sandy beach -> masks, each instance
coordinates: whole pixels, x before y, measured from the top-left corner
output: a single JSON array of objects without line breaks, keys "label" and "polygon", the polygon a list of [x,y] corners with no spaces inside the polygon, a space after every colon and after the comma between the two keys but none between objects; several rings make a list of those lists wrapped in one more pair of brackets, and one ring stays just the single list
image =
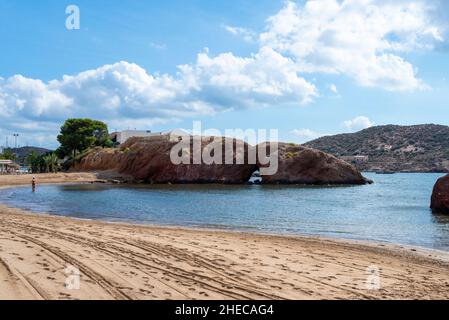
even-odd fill
[{"label": "sandy beach", "polygon": [[[445,299],[449,298],[449,253],[403,246],[306,237],[290,237],[210,230],[119,224],[75,219],[30,213],[0,205],[0,299]],[[96,175],[83,173],[37,175],[38,183],[63,183],[96,181]],[[32,176],[0,176],[0,187],[29,184]],[[70,290],[65,286],[69,267],[77,267],[80,272],[80,289]],[[367,282],[373,267],[378,270],[380,288],[368,289]]]}]

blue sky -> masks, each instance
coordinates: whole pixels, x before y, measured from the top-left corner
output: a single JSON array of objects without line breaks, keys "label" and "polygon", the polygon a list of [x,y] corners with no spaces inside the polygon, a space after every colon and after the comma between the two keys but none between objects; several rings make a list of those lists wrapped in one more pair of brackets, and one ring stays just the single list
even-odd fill
[{"label": "blue sky", "polygon": [[[281,140],[302,142],[321,135],[355,131],[372,125],[434,123],[449,125],[449,59],[447,23],[449,7],[444,1],[326,0],[289,2],[272,0],[252,1],[142,1],[12,1],[0,0],[0,140],[0,146],[7,136],[18,131],[21,145],[28,144],[55,147],[58,128],[66,117],[93,117],[107,122],[112,130],[130,128],[164,130],[177,127],[191,129],[193,120],[203,120],[203,127],[223,130],[229,128],[277,128]],[[81,30],[67,30],[65,9],[72,3],[80,8]]]}]

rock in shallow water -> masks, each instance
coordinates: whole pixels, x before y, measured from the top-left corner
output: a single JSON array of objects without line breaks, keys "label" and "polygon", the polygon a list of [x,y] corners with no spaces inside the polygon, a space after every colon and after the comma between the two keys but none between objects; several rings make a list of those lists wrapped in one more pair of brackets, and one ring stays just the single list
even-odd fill
[{"label": "rock in shallow water", "polygon": [[449,214],[449,175],[447,175],[439,179],[436,183],[433,190],[431,201],[431,208],[434,213],[440,213]]},{"label": "rock in shallow water", "polygon": [[[363,177],[361,173],[352,165],[329,154],[320,151],[295,144],[279,143],[278,151],[279,153],[279,164],[277,174],[262,176],[262,180],[263,184],[294,184],[317,185],[326,185],[365,184],[373,182]],[[262,144],[261,148],[269,148],[266,144]]]},{"label": "rock in shallow water", "polygon": [[[251,176],[257,169],[256,164],[231,165],[227,164],[194,164],[193,153],[194,148],[192,140],[190,151],[186,156],[191,164],[173,164],[170,155],[172,149],[180,141],[171,139],[169,135],[162,135],[145,138],[131,138],[118,149],[97,149],[93,150],[71,169],[77,171],[111,171],[130,177],[137,181],[154,184],[166,184],[170,183],[177,184],[204,183],[241,184],[248,182]],[[219,138],[222,142],[222,163],[225,163],[225,148],[231,148],[234,152],[232,161],[236,163],[236,158],[242,153],[246,153],[250,146],[242,141],[243,148],[237,148],[237,139]],[[216,140],[212,137],[202,137],[200,145],[202,150],[212,142]]]},{"label": "rock in shallow water", "polygon": [[[93,150],[71,169],[75,171],[107,171],[130,177],[137,181],[157,184],[204,183],[243,184],[247,183],[255,171],[265,166],[260,163],[249,164],[246,156],[243,164],[173,164],[170,157],[171,150],[179,141],[172,141],[168,136],[158,136],[147,138],[131,138],[119,149],[97,149]],[[368,182],[355,167],[333,156],[320,151],[293,144],[279,143],[278,170],[276,174],[262,176],[262,184],[314,184],[318,185],[337,184],[364,184]],[[224,163],[226,146],[230,147],[234,150],[233,163],[243,153],[247,155],[250,148],[254,153],[256,148],[239,141],[243,148],[236,148],[238,140],[226,138],[217,138],[223,142],[223,163]],[[201,140],[201,151],[209,145],[214,138],[204,136]],[[193,144],[187,156],[193,163]],[[263,143],[260,147],[267,147]],[[270,150],[266,149],[269,156]]]}]

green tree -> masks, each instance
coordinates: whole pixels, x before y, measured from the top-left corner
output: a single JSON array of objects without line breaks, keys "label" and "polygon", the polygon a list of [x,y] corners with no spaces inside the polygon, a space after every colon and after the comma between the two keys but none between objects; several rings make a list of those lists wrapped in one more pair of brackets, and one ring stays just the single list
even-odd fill
[{"label": "green tree", "polygon": [[40,156],[34,151],[32,151],[26,156],[25,161],[26,165],[28,165],[33,173],[39,173],[40,171]]},{"label": "green tree", "polygon": [[110,148],[114,147],[114,143],[111,139],[107,139],[102,146],[109,148]]},{"label": "green tree", "polygon": [[61,131],[57,138],[61,146],[58,150],[58,155],[71,156],[76,157],[76,154],[85,150],[93,146],[104,146],[109,139],[108,136],[108,129],[106,124],[100,121],[89,119],[68,119],[61,128]]},{"label": "green tree", "polygon": [[42,158],[44,165],[45,170],[46,174],[48,172],[56,173],[59,169],[60,165],[58,156],[54,153],[49,153],[45,155]]},{"label": "green tree", "polygon": [[17,157],[16,154],[13,153],[11,149],[4,149],[3,153],[1,154],[0,155],[0,159],[6,160],[10,160],[15,161]]},{"label": "green tree", "polygon": [[32,173],[46,173],[50,172],[57,173],[61,168],[61,163],[56,153],[53,152],[42,155],[38,155],[35,151],[29,153],[25,159],[25,163],[31,168]]}]

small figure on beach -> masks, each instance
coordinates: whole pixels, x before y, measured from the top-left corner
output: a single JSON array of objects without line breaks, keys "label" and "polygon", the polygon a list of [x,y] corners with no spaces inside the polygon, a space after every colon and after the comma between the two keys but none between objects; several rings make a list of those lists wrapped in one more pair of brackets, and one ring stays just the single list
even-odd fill
[{"label": "small figure on beach", "polygon": [[32,192],[35,192],[36,186],[36,180],[34,176],[32,179]]}]

